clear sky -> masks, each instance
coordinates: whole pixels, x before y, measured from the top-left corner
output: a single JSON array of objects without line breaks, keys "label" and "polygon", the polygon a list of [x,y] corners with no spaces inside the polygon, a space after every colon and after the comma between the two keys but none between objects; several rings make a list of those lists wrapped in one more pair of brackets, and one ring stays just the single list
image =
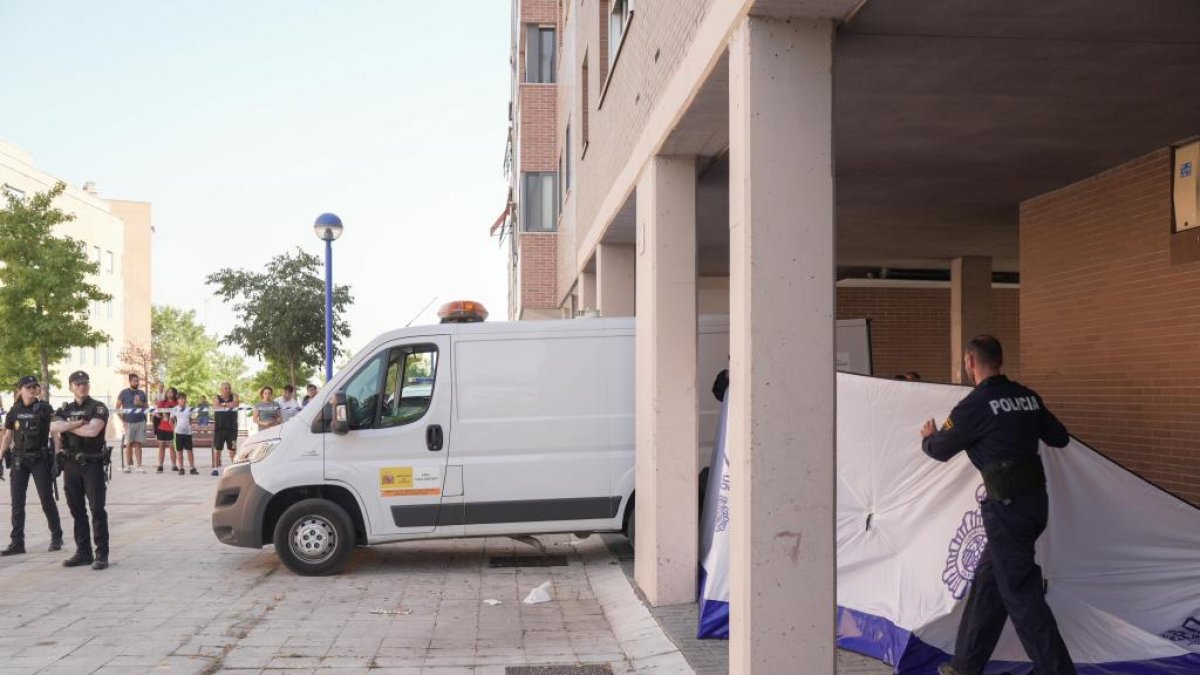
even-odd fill
[{"label": "clear sky", "polygon": [[32,153],[38,167],[74,185],[95,181],[102,197],[148,201],[153,203],[153,302],[195,309],[212,331],[223,334],[233,325],[234,313],[210,295],[203,277],[222,267],[257,268],[274,255],[298,247],[323,255],[311,226],[317,214],[332,210],[345,222],[345,233],[334,245],[334,282],[351,284],[354,296],[349,347],[356,350],[380,332],[406,324],[436,295],[438,300],[417,322],[436,323],[436,306],[452,299],[482,300],[496,320],[506,317],[505,255],[487,230],[503,208],[507,188],[503,170],[509,88],[509,1],[419,2],[412,0],[203,0],[122,0],[118,2],[0,0],[0,137]]}]

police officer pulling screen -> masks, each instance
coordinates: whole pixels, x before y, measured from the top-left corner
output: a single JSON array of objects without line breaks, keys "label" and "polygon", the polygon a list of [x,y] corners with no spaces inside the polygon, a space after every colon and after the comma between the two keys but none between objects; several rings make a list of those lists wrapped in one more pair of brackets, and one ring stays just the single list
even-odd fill
[{"label": "police officer pulling screen", "polygon": [[1048,524],[1048,499],[1038,440],[1052,447],[1063,447],[1070,441],[1067,431],[1036,393],[1001,374],[1003,354],[1000,342],[990,335],[979,335],[969,342],[963,362],[976,388],[957,405],[939,430],[931,418],[921,429],[923,451],[932,458],[945,463],[964,449],[973,465],[981,471],[987,494],[980,507],[988,542],[974,573],[974,579],[957,635],[953,661],[938,667],[939,675],[981,675],[996,646],[1008,618],[1012,619],[1013,626],[1038,675],[1073,675],[1076,671],[1046,600],[1041,568],[1035,562],[1035,542]]},{"label": "police officer pulling screen", "polygon": [[37,398],[39,384],[37,378],[29,374],[18,381],[19,397],[4,418],[4,433],[0,445],[7,466],[11,467],[10,484],[12,532],[9,545],[0,552],[0,557],[25,553],[26,498],[31,476],[52,536],[48,550],[55,551],[62,549],[62,531],[54,487],[57,470],[57,464],[50,448],[49,440],[52,410],[49,404]]},{"label": "police officer pulling screen", "polygon": [[[89,375],[83,370],[70,374],[69,383],[75,400],[65,404],[55,413],[50,432],[61,436],[64,482],[67,503],[74,522],[75,555],[62,563],[68,567],[91,565],[96,571],[108,567],[109,537],[106,509],[106,480],[105,469],[109,459],[105,443],[105,434],[109,413],[107,406],[89,397],[90,387]],[[91,527],[89,530],[88,507],[91,511]],[[92,533],[96,541],[93,555]]]}]

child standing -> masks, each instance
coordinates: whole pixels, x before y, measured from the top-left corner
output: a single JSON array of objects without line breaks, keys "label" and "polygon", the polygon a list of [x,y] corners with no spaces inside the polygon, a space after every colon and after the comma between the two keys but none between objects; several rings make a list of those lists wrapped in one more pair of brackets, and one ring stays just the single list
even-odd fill
[{"label": "child standing", "polygon": [[193,410],[188,404],[186,394],[179,393],[177,406],[172,413],[172,419],[174,424],[175,442],[175,448],[178,454],[178,475],[185,475],[185,457],[191,468],[189,474],[198,475],[194,460],[193,441],[191,417]]}]

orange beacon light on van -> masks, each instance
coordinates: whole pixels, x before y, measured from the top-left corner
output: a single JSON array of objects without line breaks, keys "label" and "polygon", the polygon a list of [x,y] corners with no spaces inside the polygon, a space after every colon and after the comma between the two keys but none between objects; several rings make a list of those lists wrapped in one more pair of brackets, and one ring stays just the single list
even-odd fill
[{"label": "orange beacon light on van", "polygon": [[482,304],[474,301],[455,301],[444,304],[437,313],[442,323],[465,323],[484,322],[488,316],[488,312]]}]

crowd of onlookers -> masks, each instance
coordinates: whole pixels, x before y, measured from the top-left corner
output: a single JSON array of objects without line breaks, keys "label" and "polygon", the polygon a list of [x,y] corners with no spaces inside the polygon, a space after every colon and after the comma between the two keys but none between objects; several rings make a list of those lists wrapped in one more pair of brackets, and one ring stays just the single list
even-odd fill
[{"label": "crowd of onlookers", "polygon": [[122,472],[146,473],[143,463],[143,449],[148,440],[157,443],[157,461],[155,473],[166,472],[165,459],[170,459],[170,471],[182,475],[199,475],[195,462],[194,436],[211,437],[211,475],[218,475],[222,462],[222,452],[228,451],[231,463],[236,455],[242,415],[248,412],[248,420],[260,430],[281,424],[295,416],[317,393],[316,385],[308,384],[303,398],[298,397],[294,387],[286,385],[280,397],[275,397],[273,388],[268,386],[260,388],[257,401],[250,405],[243,405],[241,399],[228,382],[223,382],[211,402],[206,394],[193,402],[185,392],[158,384],[152,397],[142,388],[138,374],[129,375],[129,387],[118,393],[117,412],[124,425]]}]

